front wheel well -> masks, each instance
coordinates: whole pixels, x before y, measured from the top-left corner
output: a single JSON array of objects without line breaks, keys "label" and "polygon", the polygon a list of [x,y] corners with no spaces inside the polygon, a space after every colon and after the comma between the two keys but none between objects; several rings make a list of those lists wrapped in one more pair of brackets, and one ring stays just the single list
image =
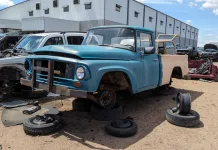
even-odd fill
[{"label": "front wheel well", "polygon": [[183,77],[182,71],[181,67],[174,67],[172,73],[171,78],[173,78],[182,79]]},{"label": "front wheel well", "polygon": [[113,89],[115,91],[119,91],[124,90],[128,91],[132,93],[132,87],[130,79],[128,75],[124,72],[119,71],[116,71],[112,72],[108,72],[103,75],[100,82],[99,87],[100,89],[105,88]]}]

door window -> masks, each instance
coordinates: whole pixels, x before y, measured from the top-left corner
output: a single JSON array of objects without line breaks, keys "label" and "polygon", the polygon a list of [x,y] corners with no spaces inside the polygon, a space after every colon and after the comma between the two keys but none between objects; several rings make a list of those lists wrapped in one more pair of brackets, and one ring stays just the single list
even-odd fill
[{"label": "door window", "polygon": [[83,41],[84,37],[82,36],[68,36],[67,39],[69,45],[81,45]]},{"label": "door window", "polygon": [[61,37],[53,37],[49,39],[48,39],[44,46],[53,45],[63,45],[63,38]]}]

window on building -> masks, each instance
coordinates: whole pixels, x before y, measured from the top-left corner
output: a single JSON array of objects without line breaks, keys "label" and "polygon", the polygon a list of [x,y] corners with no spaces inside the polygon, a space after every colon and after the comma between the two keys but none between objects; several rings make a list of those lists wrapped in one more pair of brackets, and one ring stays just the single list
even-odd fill
[{"label": "window on building", "polygon": [[41,8],[40,7],[40,3],[36,3],[36,10],[40,10]]},{"label": "window on building", "polygon": [[190,30],[187,31],[190,32]]},{"label": "window on building", "polygon": [[83,4],[85,5],[85,9],[91,9],[92,5],[92,2],[87,3]]},{"label": "window on building", "polygon": [[29,11],[29,16],[33,16],[33,11]]},{"label": "window on building", "polygon": [[183,29],[183,33],[185,31],[184,27]]},{"label": "window on building", "polygon": [[58,0],[53,0],[53,7],[58,7]]},{"label": "window on building", "polygon": [[48,39],[44,46],[53,45],[63,45],[63,41],[62,37],[53,37],[49,39]]},{"label": "window on building", "polygon": [[178,30],[179,28],[177,25],[176,29]]},{"label": "window on building", "polygon": [[116,4],[116,11],[119,12],[121,11],[121,7],[123,6]]},{"label": "window on building", "polygon": [[74,0],[74,4],[79,4],[80,1],[78,0]]},{"label": "window on building", "polygon": [[169,24],[170,29],[172,26],[172,24]]},{"label": "window on building", "polygon": [[81,45],[83,41],[84,37],[82,36],[68,36],[67,39],[69,45]]},{"label": "window on building", "polygon": [[49,14],[49,8],[48,8],[44,10],[45,14]]},{"label": "window on building", "polygon": [[138,18],[139,14],[139,12],[135,11],[135,17]]},{"label": "window on building", "polygon": [[160,21],[160,25],[163,25],[164,22],[162,21]]},{"label": "window on building", "polygon": [[149,22],[152,22],[153,18],[154,17],[149,17]]},{"label": "window on building", "polygon": [[68,6],[64,6],[63,9],[64,12],[69,12],[69,4]]}]

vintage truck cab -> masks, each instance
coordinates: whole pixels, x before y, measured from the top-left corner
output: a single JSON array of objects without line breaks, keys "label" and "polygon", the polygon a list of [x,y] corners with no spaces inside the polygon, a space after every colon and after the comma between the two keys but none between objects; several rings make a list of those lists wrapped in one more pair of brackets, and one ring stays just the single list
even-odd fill
[{"label": "vintage truck cab", "polygon": [[160,55],[155,52],[155,40],[153,31],[141,27],[125,26],[103,26],[101,27],[96,27],[89,30],[85,39],[84,40],[82,45],[74,46],[49,46],[38,49],[33,52],[36,55],[28,56],[25,62],[25,68],[28,75],[26,78],[21,78],[21,84],[30,87],[44,89],[50,92],[57,93],[63,95],[81,98],[86,98],[94,101],[102,107],[111,107],[115,104],[117,96],[116,96],[119,91],[126,91],[134,94],[159,87],[160,86],[171,84],[171,78],[174,77],[183,78],[184,75],[188,74],[188,56],[168,55]]}]

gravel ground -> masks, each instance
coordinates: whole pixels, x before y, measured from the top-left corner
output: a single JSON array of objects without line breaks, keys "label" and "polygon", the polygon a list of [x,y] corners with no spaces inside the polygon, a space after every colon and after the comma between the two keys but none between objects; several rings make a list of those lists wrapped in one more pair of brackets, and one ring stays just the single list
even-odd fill
[{"label": "gravel ground", "polygon": [[[3,150],[7,149],[26,150],[45,150],[49,149],[54,150],[73,150],[100,149],[98,150],[117,149],[133,149],[138,150],[142,149],[163,150],[169,149],[178,150],[198,150],[202,149],[209,150],[217,149],[218,145],[218,121],[217,117],[218,111],[218,91],[217,93],[218,83],[209,83],[197,81],[187,81],[174,79],[172,85],[176,90],[176,92],[187,92],[191,93],[192,99],[192,109],[198,111],[201,116],[201,123],[199,127],[195,128],[184,128],[175,126],[168,123],[165,119],[165,114],[167,109],[173,107],[176,103],[171,99],[176,95],[163,96],[165,95],[150,95],[146,93],[141,94],[130,99],[121,100],[124,109],[123,118],[130,116],[133,117],[138,125],[138,132],[135,136],[128,138],[117,138],[107,135],[104,130],[104,127],[107,122],[101,122],[93,120],[88,113],[74,112],[72,111],[72,99],[64,99],[62,107],[60,99],[58,100],[46,103],[43,105],[55,105],[59,110],[63,111],[63,118],[68,125],[53,135],[43,136],[38,136],[34,137],[26,135],[23,131],[22,125],[6,128],[0,122],[0,144]],[[0,107],[0,112],[3,110]]]}]

